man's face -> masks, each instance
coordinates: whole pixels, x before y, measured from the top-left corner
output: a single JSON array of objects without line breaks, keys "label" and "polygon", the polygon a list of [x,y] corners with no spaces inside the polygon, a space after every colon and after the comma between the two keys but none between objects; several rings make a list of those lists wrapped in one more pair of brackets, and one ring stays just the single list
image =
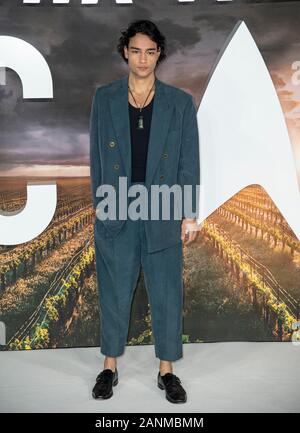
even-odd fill
[{"label": "man's face", "polygon": [[128,50],[126,46],[124,48],[124,54],[128,61],[128,65],[131,71],[136,75],[140,77],[146,77],[152,74],[155,69],[157,61],[160,55],[160,49],[157,49],[157,45],[156,42],[152,41],[148,36],[141,33],[138,33],[133,37],[129,39]]}]

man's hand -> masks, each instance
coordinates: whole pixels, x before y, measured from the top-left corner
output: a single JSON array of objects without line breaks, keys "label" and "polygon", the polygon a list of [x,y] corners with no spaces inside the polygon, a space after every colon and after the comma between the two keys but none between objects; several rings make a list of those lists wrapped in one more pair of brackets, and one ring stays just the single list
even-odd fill
[{"label": "man's hand", "polygon": [[181,240],[186,244],[188,244],[194,241],[201,226],[197,224],[197,220],[195,219],[191,219],[185,218],[182,220],[181,231]]}]

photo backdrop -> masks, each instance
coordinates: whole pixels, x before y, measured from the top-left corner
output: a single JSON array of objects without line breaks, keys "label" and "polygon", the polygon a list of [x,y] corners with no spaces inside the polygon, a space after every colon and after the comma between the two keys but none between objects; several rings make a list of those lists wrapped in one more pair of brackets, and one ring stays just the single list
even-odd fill
[{"label": "photo backdrop", "polygon": [[[53,98],[24,98],[22,84],[18,73],[6,65],[0,51],[0,218],[12,216],[26,205],[28,182],[54,182],[57,186],[57,203],[54,215],[46,229],[32,240],[20,244],[0,246],[0,316],[2,337],[1,350],[15,350],[66,347],[99,346],[100,321],[93,240],[93,214],[89,172],[89,118],[92,98],[96,87],[120,78],[128,73],[127,66],[116,50],[120,33],[133,19],[149,19],[155,22],[166,37],[168,58],[156,70],[157,78],[191,93],[198,108],[237,23],[245,23],[265,63],[278,98],[291,144],[283,149],[293,157],[294,168],[272,171],[274,181],[295,173],[299,200],[300,170],[300,87],[296,76],[300,58],[300,2],[264,2],[240,1],[228,2],[200,1],[181,3],[174,0],[137,0],[130,4],[118,4],[110,0],[91,5],[82,5],[80,0],[58,5],[43,0],[38,4],[24,4],[20,1],[0,1],[0,37],[17,38],[33,46],[44,58],[50,70],[53,83]],[[204,226],[194,243],[184,249],[184,284],[183,343],[226,341],[293,341],[299,318],[300,284],[300,243],[294,228],[263,186],[257,181],[244,186],[205,217]],[[153,344],[150,307],[141,270],[132,306],[128,345]],[[250,77],[243,83],[256,99],[253,112],[261,106],[259,83]],[[213,107],[225,116],[227,111],[235,102],[230,99],[225,103],[220,94],[221,107],[216,100]],[[234,76],[224,75],[223,88],[231,87],[235,98],[242,97],[236,90]],[[292,197],[292,211],[299,220],[299,204],[287,188],[285,198]],[[261,164],[261,155],[253,150],[252,172]],[[23,51],[18,56],[18,61],[34,69]],[[200,144],[204,155],[211,141],[204,139]],[[230,159],[234,171],[239,167],[233,153]],[[236,128],[240,126],[240,113],[236,112]],[[200,120],[199,131],[208,129]],[[214,109],[205,113],[213,119]],[[210,125],[211,134],[217,124]],[[249,127],[248,132],[252,137],[253,129]]]}]

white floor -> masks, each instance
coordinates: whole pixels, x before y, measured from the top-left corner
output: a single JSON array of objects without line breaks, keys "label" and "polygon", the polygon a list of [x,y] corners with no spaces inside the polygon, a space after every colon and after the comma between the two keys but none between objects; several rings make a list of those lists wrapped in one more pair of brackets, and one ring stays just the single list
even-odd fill
[{"label": "white floor", "polygon": [[97,374],[102,370],[104,357],[98,348],[78,348],[6,352],[0,352],[0,412],[120,412],[124,413],[145,412],[161,412],[166,413],[192,412],[196,413],[215,412],[300,412],[300,347],[291,343],[257,342],[224,342],[216,343],[183,344],[184,357],[173,363],[173,373],[179,376],[187,392],[188,400],[185,404],[172,404],[165,399],[165,391],[158,389],[156,379],[158,371],[159,360],[154,356],[154,346],[127,346],[123,355],[118,358],[119,384],[113,388],[114,394],[109,400],[94,400],[91,393]]}]

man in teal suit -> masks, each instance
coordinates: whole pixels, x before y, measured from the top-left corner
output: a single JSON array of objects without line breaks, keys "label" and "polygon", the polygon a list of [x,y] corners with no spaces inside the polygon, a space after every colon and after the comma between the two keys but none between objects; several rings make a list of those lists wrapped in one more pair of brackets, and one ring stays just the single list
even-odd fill
[{"label": "man in teal suit", "polygon": [[[200,180],[198,126],[193,97],[185,91],[165,83],[158,79],[155,74],[156,67],[165,57],[165,38],[152,21],[143,20],[132,23],[119,39],[118,51],[129,66],[129,75],[97,88],[93,99],[90,123],[90,162],[93,205],[96,212],[94,232],[101,327],[101,353],[105,355],[104,369],[97,377],[93,392],[94,398],[110,398],[113,394],[112,387],[118,383],[118,372],[115,359],[123,353],[127,338],[131,304],[139,272],[142,265],[150,305],[156,357],[161,360],[156,384],[166,391],[166,398],[173,403],[185,402],[187,397],[180,380],[172,371],[172,362],[182,357],[182,311],[183,283],[182,278],[183,262],[182,245],[194,240],[198,229],[196,217],[198,210],[198,197]],[[147,195],[147,201],[142,203],[148,211],[148,218],[122,219],[118,211],[116,218],[103,219],[103,210],[107,199],[101,190],[104,185],[112,185],[113,198],[117,203],[125,198],[119,182],[125,179],[128,187],[141,188],[148,191],[155,186],[180,187],[182,191],[182,202],[169,202],[170,216],[167,220],[162,217],[162,207],[159,203],[159,219],[151,219],[153,204],[152,196]],[[185,207],[185,185],[191,186],[190,206]],[[182,213],[180,218],[173,217],[176,206]],[[130,205],[134,197],[129,197]]]}]

